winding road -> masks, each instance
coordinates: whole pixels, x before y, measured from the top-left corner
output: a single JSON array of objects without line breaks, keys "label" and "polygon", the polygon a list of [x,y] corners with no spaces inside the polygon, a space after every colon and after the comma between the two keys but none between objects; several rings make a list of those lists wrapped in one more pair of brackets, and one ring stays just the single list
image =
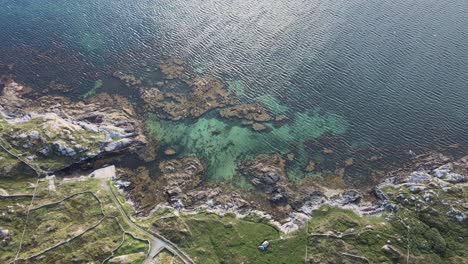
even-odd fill
[{"label": "winding road", "polygon": [[176,256],[180,258],[185,264],[193,264],[194,262],[188,257],[174,244],[165,238],[160,235],[144,229],[133,222],[128,216],[119,201],[116,195],[109,186],[111,178],[115,177],[115,166],[109,166],[93,172],[90,176],[97,178],[100,180],[101,185],[105,191],[109,192],[112,198],[114,203],[119,210],[126,224],[147,235],[150,239],[150,249],[144,262],[146,264],[150,264],[155,263],[154,259],[162,250],[166,249]]}]

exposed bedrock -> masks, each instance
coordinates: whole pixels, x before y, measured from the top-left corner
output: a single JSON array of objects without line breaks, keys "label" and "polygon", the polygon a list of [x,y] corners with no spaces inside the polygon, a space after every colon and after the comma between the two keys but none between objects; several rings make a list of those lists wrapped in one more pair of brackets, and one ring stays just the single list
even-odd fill
[{"label": "exposed bedrock", "polygon": [[86,102],[72,102],[64,97],[56,96],[45,96],[34,99],[24,97],[29,89],[23,85],[17,83],[12,80],[4,80],[4,87],[0,96],[0,132],[3,145],[32,164],[39,167],[48,172],[53,172],[101,155],[115,153],[125,150],[133,150],[145,144],[146,140],[141,123],[137,120],[132,106],[124,97],[102,94]]},{"label": "exposed bedrock", "polygon": [[269,200],[274,203],[283,204],[288,202],[288,199],[291,195],[291,191],[289,187],[289,181],[286,174],[285,165],[285,161],[279,154],[261,154],[254,157],[256,159],[244,161],[241,165],[241,173],[250,178],[250,182],[258,189],[263,191],[269,194]]},{"label": "exposed bedrock", "polygon": [[233,213],[241,217],[252,215],[257,215],[271,222],[286,232],[297,230],[313,217],[314,211],[325,205],[329,205],[351,209],[360,214],[375,214],[383,211],[394,212],[397,207],[418,204],[419,208],[436,211],[454,221],[465,223],[467,213],[463,206],[463,199],[453,199],[454,195],[459,195],[460,188],[466,188],[466,177],[468,169],[468,156],[455,160],[436,153],[419,156],[412,166],[404,169],[390,172],[386,181],[379,185],[370,193],[359,190],[338,188],[334,189],[311,183],[307,184],[299,184],[289,180],[285,171],[285,160],[278,154],[261,154],[252,159],[242,162],[240,171],[255,187],[256,191],[241,191],[227,184],[219,183],[200,184],[202,168],[199,160],[193,157],[164,161],[160,166],[161,174],[153,177],[147,173],[132,172],[130,176],[121,175],[119,186],[127,192],[137,206],[139,213],[147,214],[154,208],[172,208],[178,211],[189,213],[204,211],[220,214]]},{"label": "exposed bedrock", "polygon": [[199,185],[201,181],[200,174],[204,169],[200,161],[195,157],[184,157],[186,158],[167,160],[163,161],[159,164],[159,168],[161,172],[161,178],[164,182],[164,189],[166,194],[170,197],[177,196],[189,190],[194,188]]}]

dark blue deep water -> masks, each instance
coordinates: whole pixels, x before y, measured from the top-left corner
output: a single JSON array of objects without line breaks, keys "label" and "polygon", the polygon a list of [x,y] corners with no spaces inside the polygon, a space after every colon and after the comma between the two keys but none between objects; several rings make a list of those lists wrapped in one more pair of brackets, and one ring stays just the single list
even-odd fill
[{"label": "dark blue deep water", "polygon": [[[258,0],[254,1],[238,0],[207,1],[203,0],[102,0],[98,1],[80,0],[69,1],[49,0],[0,0],[0,74],[13,74],[15,78],[41,90],[53,79],[76,87],[69,95],[77,99],[92,87],[97,78],[107,80],[112,72],[118,70],[130,71],[155,79],[146,68],[157,64],[161,56],[169,54],[183,58],[192,71],[216,76],[227,83],[236,82],[244,88],[240,101],[251,101],[266,95],[287,108],[286,112],[290,115],[315,109],[340,116],[347,122],[347,129],[343,136],[349,146],[370,146],[381,149],[391,149],[393,153],[405,153],[411,149],[417,153],[430,149],[440,149],[451,145],[459,151],[466,151],[468,140],[468,2],[464,0],[404,0],[382,1],[352,0]],[[104,81],[104,90],[134,96],[111,81]]]}]

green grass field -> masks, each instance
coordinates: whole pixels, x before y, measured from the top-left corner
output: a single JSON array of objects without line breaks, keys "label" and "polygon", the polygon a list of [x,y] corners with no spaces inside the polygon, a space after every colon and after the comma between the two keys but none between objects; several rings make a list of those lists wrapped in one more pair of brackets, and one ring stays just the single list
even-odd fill
[{"label": "green grass field", "polygon": [[[55,191],[49,189],[49,180],[42,178],[38,183],[33,204],[30,197],[9,198],[5,197],[0,199],[0,229],[7,230],[10,234],[8,238],[1,242],[0,253],[0,263],[7,263],[13,260],[19,248],[22,239],[21,249],[18,254],[17,263],[99,263],[107,259],[112,263],[142,263],[148,251],[148,243],[146,239],[141,239],[130,235],[124,231],[135,232],[124,224],[119,213],[112,200],[109,193],[104,191],[96,179],[88,178],[84,181],[77,178],[73,181],[65,181],[56,178],[50,179],[55,184]],[[8,179],[0,179],[0,186],[9,194],[33,194],[37,178],[29,178],[25,176],[15,181]],[[28,218],[27,224],[25,229],[26,218]]]},{"label": "green grass field", "polygon": [[[350,210],[334,207],[324,206],[314,211],[310,220],[302,229],[286,235],[257,216],[241,219],[228,214],[223,217],[206,213],[180,215],[166,209],[158,210],[148,217],[130,217],[141,226],[164,236],[176,244],[196,263],[390,263],[421,263],[468,263],[468,224],[466,218],[454,217],[466,213],[467,184],[453,185],[446,189],[432,183],[424,192],[410,192],[407,187],[387,187],[382,190],[395,209],[376,216],[361,216]],[[87,177],[68,179],[40,179],[23,176],[15,180],[0,178],[3,196],[0,200],[0,229],[9,231],[9,236],[1,240],[0,263],[8,263],[14,259],[22,238],[22,244],[17,263],[84,263],[108,261],[112,263],[141,263],[146,257],[149,247],[144,235],[126,224],[114,202],[109,190],[105,190],[99,180]],[[165,263],[180,263],[179,259],[164,251],[156,258]],[[110,186],[128,215],[132,213],[132,206],[123,199],[115,188]],[[271,243],[265,252],[256,249],[265,239]],[[428,200],[423,199],[425,194],[430,193],[433,197]],[[32,204],[30,196],[35,190],[36,196]],[[27,196],[9,197],[4,195],[20,194]]]}]

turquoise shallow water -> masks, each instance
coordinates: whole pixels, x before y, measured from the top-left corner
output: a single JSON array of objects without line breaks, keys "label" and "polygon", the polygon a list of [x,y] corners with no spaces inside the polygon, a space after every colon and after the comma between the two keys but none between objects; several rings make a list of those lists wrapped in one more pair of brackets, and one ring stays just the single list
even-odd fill
[{"label": "turquoise shallow water", "polygon": [[[207,177],[231,181],[236,173],[238,160],[253,158],[256,153],[277,153],[286,154],[292,151],[299,153],[298,165],[306,166],[308,160],[306,158],[307,154],[304,144],[307,139],[315,139],[327,133],[335,135],[343,134],[347,128],[346,120],[338,116],[317,111],[310,111],[305,113],[297,113],[293,122],[277,128],[270,125],[271,131],[259,133],[247,127],[234,124],[230,124],[225,121],[214,118],[203,117],[189,124],[171,121],[163,121],[153,116],[149,116],[147,124],[150,131],[157,140],[164,145],[175,147],[184,154],[194,154],[203,158],[210,173]],[[299,171],[290,170],[289,176],[293,179],[301,179],[304,175]]]},{"label": "turquoise shallow water", "polygon": [[[331,167],[352,155],[358,162],[365,155],[355,150],[361,147],[373,147],[372,154],[387,156],[389,163],[404,159],[410,149],[417,153],[459,143],[459,152],[466,151],[468,114],[468,3],[464,0],[439,1],[431,0],[364,1],[358,0],[312,1],[243,1],[159,0],[109,1],[0,0],[2,11],[0,33],[0,74],[9,74],[41,90],[53,79],[76,87],[69,95],[77,99],[87,94],[102,91],[119,93],[134,98],[135,94],[109,77],[112,72],[118,70],[130,71],[143,76],[148,83],[160,80],[161,74],[154,70],[163,54],[170,54],[183,58],[190,70],[199,74],[210,74],[220,78],[237,98],[237,103],[254,102],[263,104],[276,114],[287,114],[292,119],[282,127],[263,134],[255,133],[233,121],[219,120],[212,113],[198,120],[179,122],[158,121],[149,114],[148,127],[162,143],[182,149],[181,154],[195,154],[203,156],[209,169],[208,177],[232,180],[237,160],[262,152],[296,153],[298,161],[290,166],[291,177],[300,178],[305,176],[301,169],[311,156]],[[336,149],[334,159],[319,152],[324,145],[316,143],[325,135],[341,135],[343,142]],[[349,173],[349,181],[364,180],[374,165],[359,163]],[[98,80],[103,80],[103,85],[95,89]]]}]

